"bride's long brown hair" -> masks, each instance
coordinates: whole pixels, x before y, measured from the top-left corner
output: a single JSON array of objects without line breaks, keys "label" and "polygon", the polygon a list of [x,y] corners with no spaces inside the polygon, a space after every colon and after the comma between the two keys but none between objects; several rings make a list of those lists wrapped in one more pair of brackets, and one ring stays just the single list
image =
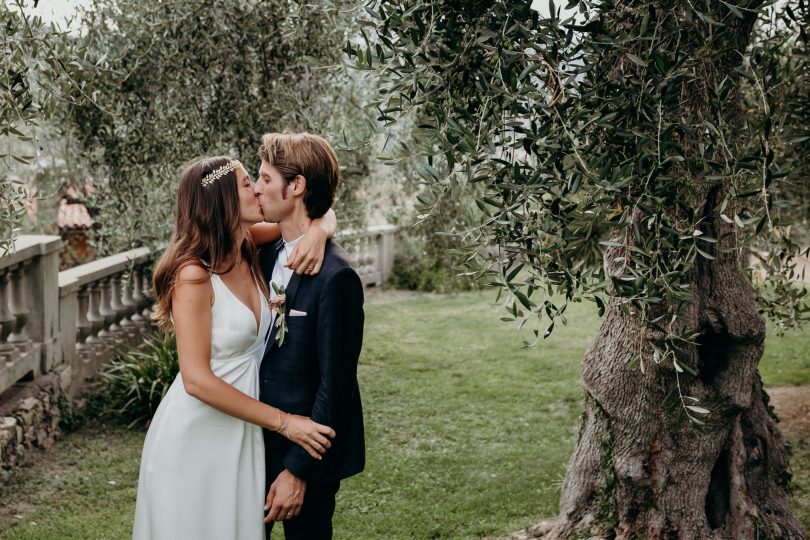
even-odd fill
[{"label": "bride's long brown hair", "polygon": [[[226,156],[196,158],[186,166],[180,176],[177,203],[175,227],[169,244],[156,266],[153,276],[154,304],[152,318],[165,330],[171,330],[171,295],[177,283],[177,274],[182,267],[188,264],[203,264],[211,273],[228,273],[236,263],[235,251],[241,238],[238,189],[236,171],[231,171],[205,186],[202,185],[202,179],[216,169],[229,163],[233,158]],[[241,244],[241,254],[253,270],[254,276],[261,276],[256,255],[255,243],[248,233]],[[263,293],[269,295],[263,279],[258,279]],[[221,272],[215,271],[224,267]]]}]

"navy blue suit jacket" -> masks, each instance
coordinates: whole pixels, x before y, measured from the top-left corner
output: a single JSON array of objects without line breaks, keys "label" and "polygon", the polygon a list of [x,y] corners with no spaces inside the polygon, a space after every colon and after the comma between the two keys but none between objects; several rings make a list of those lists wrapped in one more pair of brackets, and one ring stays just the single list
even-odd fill
[{"label": "navy blue suit jacket", "polygon": [[[357,366],[362,344],[364,319],[362,283],[342,248],[330,240],[326,245],[324,260],[319,274],[312,276],[293,274],[286,289],[285,311],[288,329],[281,347],[275,341],[277,327],[272,326],[260,369],[260,400],[288,412],[311,417],[315,421],[333,428],[337,435],[322,460],[313,459],[303,448],[279,434],[265,430],[266,464],[268,486],[284,468],[310,483],[332,483],[363,471],[365,463],[364,433],[361,403],[357,378]],[[271,280],[273,270],[281,245],[281,241],[259,249],[259,263],[267,283]],[[290,316],[291,309],[306,313],[306,316]]]}]

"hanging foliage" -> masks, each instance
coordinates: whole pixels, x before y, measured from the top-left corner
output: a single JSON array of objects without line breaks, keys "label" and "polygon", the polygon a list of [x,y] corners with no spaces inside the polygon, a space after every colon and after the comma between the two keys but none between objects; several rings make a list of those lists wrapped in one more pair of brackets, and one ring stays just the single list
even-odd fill
[{"label": "hanging foliage", "polygon": [[90,72],[95,67],[85,59],[85,51],[68,32],[45,22],[39,17],[31,14],[31,7],[21,0],[0,3],[0,56],[2,67],[0,78],[0,168],[0,256],[10,249],[33,195],[19,172],[37,162],[38,144],[33,131],[40,124],[53,118],[66,101],[93,105],[81,79],[74,76],[77,71]]},{"label": "hanging foliage", "polygon": [[[373,104],[380,121],[390,124],[415,111],[417,128],[407,154],[421,161],[417,169],[430,191],[420,199],[426,209],[455,186],[485,186],[475,203],[487,216],[482,225],[466,234],[467,262],[510,293],[509,311],[515,320],[546,320],[534,330],[538,338],[548,335],[569,301],[590,298],[603,314],[606,297],[614,297],[665,336],[662,350],[670,352],[688,331],[672,332],[673,322],[694,297],[690,285],[695,265],[712,260],[718,250],[736,250],[745,266],[752,244],[769,251],[770,270],[783,273],[789,282],[791,262],[800,248],[789,227],[803,215],[794,211],[807,197],[806,162],[790,157],[807,155],[807,124],[798,120],[807,85],[807,37],[799,16],[807,17],[804,4],[775,13],[770,3],[751,2],[711,7],[698,3],[661,2],[638,6],[612,2],[570,2],[568,18],[543,17],[523,1],[475,2],[399,0],[377,2],[366,9],[375,35],[345,46],[358,68],[375,71],[382,82],[378,99]],[[782,303],[785,309],[771,309],[787,326],[807,317],[801,289],[771,286],[770,306]],[[752,48],[740,51],[739,40],[766,13],[776,20],[759,26]],[[730,227],[723,232],[712,229],[704,210],[710,193],[710,205]],[[606,249],[612,251],[607,272],[602,260]],[[485,247],[498,246],[499,256],[492,259]],[[560,12],[550,1],[550,13]]]},{"label": "hanging foliage", "polygon": [[[82,38],[92,58],[105,69],[95,72],[88,82],[100,107],[79,106],[66,110],[65,123],[77,140],[77,153],[84,157],[95,187],[94,196],[85,202],[98,210],[100,227],[97,239],[102,252],[116,251],[138,245],[163,242],[170,232],[177,174],[184,163],[198,155],[230,154],[242,160],[254,174],[258,167],[257,149],[261,135],[269,131],[314,131],[339,144],[347,131],[353,137],[364,138],[370,121],[356,100],[364,94],[359,79],[348,77],[339,59],[340,45],[351,30],[350,14],[335,10],[310,10],[291,0],[216,2],[170,0],[158,3],[123,0],[98,0],[82,15],[86,33]],[[367,150],[342,151],[340,157],[345,179],[337,208],[343,228],[362,223],[364,201],[358,195],[367,177]]]}]

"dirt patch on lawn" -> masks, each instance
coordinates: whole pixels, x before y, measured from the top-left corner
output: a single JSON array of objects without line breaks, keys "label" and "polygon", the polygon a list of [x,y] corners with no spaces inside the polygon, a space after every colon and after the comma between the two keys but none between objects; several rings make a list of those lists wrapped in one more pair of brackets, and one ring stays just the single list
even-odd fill
[{"label": "dirt patch on lawn", "polygon": [[780,426],[783,431],[799,437],[810,437],[810,384],[800,386],[787,386],[767,389],[772,404],[780,420]]}]

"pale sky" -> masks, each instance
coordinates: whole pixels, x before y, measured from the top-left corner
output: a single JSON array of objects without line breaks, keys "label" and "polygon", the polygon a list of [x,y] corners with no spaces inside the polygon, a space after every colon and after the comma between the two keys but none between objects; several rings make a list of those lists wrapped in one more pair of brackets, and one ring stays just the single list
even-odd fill
[{"label": "pale sky", "polygon": [[[538,11],[543,17],[549,17],[549,0],[532,0],[531,9]],[[554,3],[556,8],[560,15],[560,19],[564,19],[576,12],[576,7],[568,11],[565,7],[568,2],[567,0],[556,0]]]},{"label": "pale sky", "polygon": [[[80,6],[89,6],[89,0],[39,0],[37,7],[33,8],[34,0],[24,0],[23,4],[26,12],[31,14],[40,15],[46,21],[63,23],[71,16],[76,15]],[[6,5],[16,5],[12,0],[5,0]]]},{"label": "pale sky", "polygon": [[[41,15],[43,19],[51,21],[56,20],[63,21],[71,15],[75,14],[77,10],[77,6],[89,6],[89,0],[39,0],[38,5],[35,12]],[[548,0],[532,0],[531,7],[547,17],[549,13],[549,4]],[[564,18],[574,12],[576,9],[568,10],[564,9],[568,0],[556,0],[555,5],[560,12],[561,17]],[[27,6],[33,6],[33,0],[25,0],[24,4]],[[782,5],[786,0],[779,0],[776,5]],[[12,0],[5,0],[6,4],[13,4]]]},{"label": "pale sky", "polygon": [[[39,0],[38,5],[33,12],[38,14],[48,21],[57,21],[62,22],[72,15],[76,14],[78,6],[89,6],[89,0]],[[549,7],[548,0],[532,0],[531,7],[547,17],[549,13]],[[561,10],[561,17],[565,17],[575,10],[565,10],[566,0],[557,0],[555,3],[556,7]],[[33,0],[24,0],[27,7],[33,6]],[[11,0],[6,0],[6,4],[12,4]]]}]

